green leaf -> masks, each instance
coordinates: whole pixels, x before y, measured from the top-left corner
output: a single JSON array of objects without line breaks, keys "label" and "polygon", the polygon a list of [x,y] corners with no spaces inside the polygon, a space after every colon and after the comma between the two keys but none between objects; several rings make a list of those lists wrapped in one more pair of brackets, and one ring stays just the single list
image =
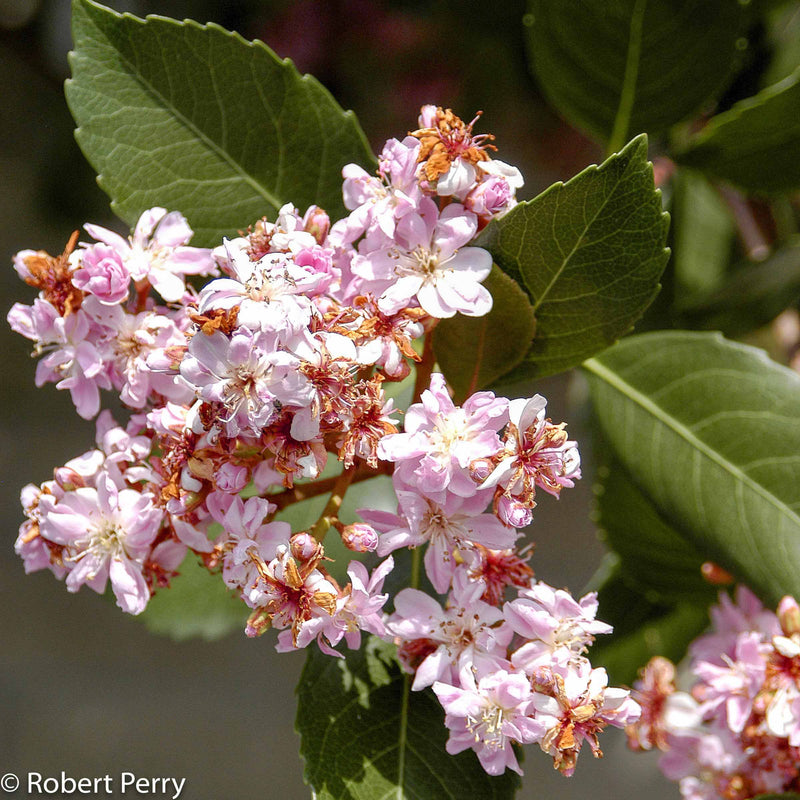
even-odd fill
[{"label": "green leaf", "polygon": [[752,331],[768,323],[800,298],[800,244],[794,243],[778,250],[766,260],[756,264],[749,262],[734,269],[725,285],[712,294],[678,310],[680,317],[689,327],[723,331],[725,335],[735,337]]},{"label": "green leaf", "polygon": [[504,381],[539,377],[563,371],[600,352],[630,330],[658,292],[660,276],[669,257],[665,245],[669,217],[662,210],[660,192],[653,188],[652,166],[647,159],[647,137],[639,136],[600,166],[591,166],[565,184],[557,183],[531,201],[519,204],[502,218],[489,224],[476,242],[491,251],[497,265],[524,288],[530,298],[536,318],[536,337],[520,363],[504,377]]},{"label": "green leaf", "polygon": [[790,792],[788,793],[781,793],[779,794],[775,793],[758,795],[752,799],[754,800],[800,800],[800,794]]},{"label": "green leaf", "polygon": [[707,606],[684,601],[672,607],[652,604],[638,592],[628,586],[618,573],[612,575],[598,593],[599,617],[614,626],[614,634],[598,637],[589,654],[593,665],[606,667],[613,684],[631,685],[636,678],[638,670],[654,656],[661,655],[677,663],[683,658],[692,640],[709,625]]},{"label": "green leaf", "polygon": [[739,102],[728,111],[713,118],[698,135],[690,146],[674,156],[679,163],[696,168],[752,192],[778,193],[800,188],[800,68],[786,79],[765,89],[754,97]]},{"label": "green leaf", "polygon": [[342,214],[341,167],[352,161],[368,167],[374,160],[354,115],[343,111],[324,88],[310,76],[301,76],[289,61],[282,61],[261,42],[250,42],[215,25],[151,17],[144,21],[127,14],[121,15],[87,0],[73,0],[73,33],[75,48],[70,57],[73,78],[66,85],[67,102],[78,126],[77,141],[98,174],[101,187],[111,196],[113,210],[131,225],[145,209],[158,205],[184,212],[196,233],[193,244],[212,246],[264,215],[273,216],[284,203],[291,202],[302,210],[316,203],[333,215]]},{"label": "green leaf", "polygon": [[674,603],[682,599],[708,605],[717,596],[717,590],[702,577],[701,566],[706,560],[693,544],[661,515],[617,461],[602,470],[601,482],[596,486],[598,519],[606,542],[619,558],[619,569],[627,584],[653,603]]},{"label": "green leaf", "polygon": [[455,391],[456,401],[460,402],[478,389],[484,388],[508,372],[522,360],[530,343],[533,339],[536,326],[533,310],[526,294],[515,281],[494,265],[484,285],[492,295],[493,307],[488,315],[476,318],[459,314],[452,318],[443,320],[435,329],[434,348],[437,359],[448,381]]},{"label": "green leaf", "polygon": [[390,797],[400,800],[455,800],[459,798],[512,798],[520,783],[519,776],[508,771],[501,777],[490,777],[483,771],[474,753],[469,751],[451,757],[445,750],[447,735],[443,711],[431,691],[410,692],[410,677],[401,672],[394,655],[396,647],[371,636],[359,651],[348,652],[346,661],[330,657],[314,649],[310,651],[297,691],[298,697],[297,729],[301,737],[300,751],[305,761],[305,780],[310,785],[317,800],[368,800]]},{"label": "green leaf", "polygon": [[779,4],[775,9],[768,9],[767,16],[767,39],[772,55],[768,68],[762,78],[762,85],[767,86],[777,83],[790,75],[800,64],[800,17],[796,3],[792,1],[791,7],[783,7],[786,3]]},{"label": "green leaf", "polygon": [[674,225],[674,240],[675,293],[679,303],[705,295],[716,289],[723,283],[729,266],[736,233],[735,226],[731,212],[712,185],[701,174],[688,170],[679,170],[675,176]]},{"label": "green leaf", "polygon": [[720,335],[682,332],[662,332],[632,337],[586,365],[596,417],[615,454],[662,516],[693,541],[699,551],[753,588],[767,603],[775,603],[784,594],[799,594],[800,581],[800,375],[770,361],[762,351],[724,340]]},{"label": "green leaf", "polygon": [[531,65],[548,99],[569,121],[604,141],[611,140],[610,150],[616,149],[634,132],[658,133],[687,117],[724,90],[740,63],[744,32],[748,16],[743,4],[728,0],[536,0],[529,0],[529,14],[524,18]]},{"label": "green leaf", "polygon": [[179,570],[179,575],[172,580],[169,588],[157,591],[139,617],[152,632],[169,636],[178,641],[197,637],[209,640],[218,639],[236,630],[243,631],[249,610],[238,596],[227,589],[220,575],[213,575],[199,563],[196,556],[190,553],[184,560]]}]

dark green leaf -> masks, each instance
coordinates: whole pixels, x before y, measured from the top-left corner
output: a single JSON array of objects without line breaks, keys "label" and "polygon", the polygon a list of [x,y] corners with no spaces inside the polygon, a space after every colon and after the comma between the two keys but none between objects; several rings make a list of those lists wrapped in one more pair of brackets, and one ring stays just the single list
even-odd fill
[{"label": "dark green leaf", "polygon": [[678,161],[753,192],[779,193],[800,187],[800,68],[784,80],[765,89],[756,96],[737,103],[728,111],[713,118],[687,149],[675,156]]},{"label": "dark green leaf", "polygon": [[617,457],[662,516],[693,541],[699,551],[760,593],[765,601],[773,604],[784,594],[799,594],[800,586],[800,376],[772,362],[761,350],[726,341],[720,335],[682,332],[663,332],[632,337],[586,365],[594,407],[603,433]]},{"label": "dark green leaf", "polygon": [[682,660],[691,641],[707,627],[709,622],[706,605],[683,602],[672,607],[653,604],[626,584],[617,573],[599,590],[599,617],[614,626],[614,634],[598,637],[589,654],[594,666],[605,666],[613,683],[631,685],[637,676],[637,672],[655,655],[661,655],[675,662]]},{"label": "dark green leaf", "polygon": [[689,327],[719,330],[729,336],[740,336],[768,323],[800,298],[800,244],[795,244],[778,250],[764,262],[755,264],[751,262],[734,270],[728,281],[721,289],[689,306],[677,310]]},{"label": "dark green leaf", "polygon": [[618,148],[632,133],[659,132],[682,120],[720,93],[737,69],[746,40],[742,39],[748,16],[743,4],[728,0],[536,0],[529,0],[526,22],[530,58],[535,73],[547,97],[570,122]]},{"label": "dark green leaf", "polygon": [[301,76],[290,62],[281,60],[261,42],[250,42],[217,26],[152,17],[145,22],[128,14],[120,15],[88,0],[73,0],[73,33],[75,48],[70,58],[73,77],[66,86],[67,101],[78,126],[76,135],[83,152],[99,174],[100,185],[111,197],[113,210],[131,225],[145,209],[157,205],[184,212],[196,233],[194,244],[212,246],[264,215],[273,216],[283,203],[292,202],[301,209],[316,203],[335,215],[342,213],[341,168],[347,162],[372,163],[366,140],[352,113],[345,113],[322,86],[309,76]]},{"label": "dark green leaf", "polygon": [[800,800],[800,794],[789,792],[791,793],[771,794],[765,794],[754,797],[753,800]]},{"label": "dark green leaf", "polygon": [[305,778],[318,800],[364,800],[391,796],[400,800],[455,800],[459,798],[512,798],[520,783],[518,776],[510,772],[493,779],[483,771],[474,753],[468,751],[452,757],[444,751],[447,734],[443,712],[431,691],[410,692],[410,678],[401,672],[394,655],[395,647],[371,636],[360,651],[348,652],[346,661],[323,655],[315,649],[310,651],[297,691],[298,697],[297,728],[301,737],[301,754],[305,761]]},{"label": "dark green leaf", "polygon": [[460,402],[478,389],[484,388],[508,372],[522,360],[529,344],[533,339],[536,326],[533,310],[526,294],[514,280],[494,266],[484,285],[491,293],[493,300],[492,312],[479,318],[460,315],[442,321],[435,330],[434,345],[437,359],[448,381],[455,391],[456,401]]},{"label": "dark green leaf", "polygon": [[653,603],[672,603],[685,599],[707,604],[715,599],[717,590],[702,578],[701,567],[705,559],[690,542],[665,519],[630,478],[618,462],[612,461],[609,467],[604,468],[598,490],[598,522],[605,535],[605,541],[619,558],[619,569],[627,584]]},{"label": "dark green leaf", "polygon": [[599,167],[593,165],[565,184],[556,184],[529,202],[521,203],[499,220],[489,224],[477,242],[491,251],[496,264],[527,291],[536,317],[536,335],[522,362],[504,377],[504,381],[538,377],[564,371],[605,348],[629,331],[656,295],[668,252],[664,247],[669,217],[662,211],[660,194],[653,186],[652,167],[647,158],[647,138],[640,135]]},{"label": "dark green leaf", "polygon": [[169,636],[178,641],[199,637],[208,640],[217,639],[236,630],[243,631],[249,610],[238,596],[227,589],[220,575],[212,575],[200,564],[194,554],[190,553],[182,563],[178,576],[171,581],[170,587],[156,592],[139,618],[155,633]]},{"label": "dark green leaf", "polygon": [[731,212],[713,186],[701,175],[690,170],[678,170],[675,179],[675,196],[672,214],[674,219],[674,241],[675,295],[679,303],[704,295],[718,288],[724,279],[729,267],[735,238],[735,226]]},{"label": "dark green leaf", "polygon": [[792,74],[800,65],[800,14],[795,0],[788,7],[785,1],[777,4],[776,8],[768,10],[767,19],[767,38],[772,54],[771,60],[762,80],[762,85],[767,86],[777,83]]}]

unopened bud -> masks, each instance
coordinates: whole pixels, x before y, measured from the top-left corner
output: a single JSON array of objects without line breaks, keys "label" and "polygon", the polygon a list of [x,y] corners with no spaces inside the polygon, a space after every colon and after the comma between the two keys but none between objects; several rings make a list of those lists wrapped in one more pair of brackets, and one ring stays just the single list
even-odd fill
[{"label": "unopened bud", "polygon": [[487,458],[479,458],[472,461],[469,466],[469,472],[472,479],[477,482],[482,483],[492,472],[494,468],[493,462]]},{"label": "unopened bud", "polygon": [[328,234],[330,227],[330,219],[327,213],[322,209],[315,205],[311,205],[305,215],[303,221],[305,231],[312,234],[320,245],[324,242]]},{"label": "unopened bud", "polygon": [[308,532],[301,532],[292,536],[290,540],[290,548],[291,554],[297,561],[306,562],[311,560],[316,556],[321,554],[322,547],[318,541]]},{"label": "unopened bud", "polygon": [[733,576],[728,572],[718,565],[712,562],[704,562],[701,566],[701,573],[704,579],[710,584],[719,586],[732,584],[734,580]]},{"label": "unopened bud", "polygon": [[786,595],[780,602],[778,606],[777,613],[782,630],[787,637],[800,633],[800,607],[797,602],[793,597]]},{"label": "unopened bud", "polygon": [[379,537],[374,528],[367,524],[363,523],[357,523],[344,526],[340,529],[341,540],[346,547],[351,550],[357,552],[371,552],[375,551],[378,545]]}]

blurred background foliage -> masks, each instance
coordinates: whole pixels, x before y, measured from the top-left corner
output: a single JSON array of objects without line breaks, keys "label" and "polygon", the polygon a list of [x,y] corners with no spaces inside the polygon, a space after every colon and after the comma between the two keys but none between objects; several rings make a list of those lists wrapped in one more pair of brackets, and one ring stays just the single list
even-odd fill
[{"label": "blurred background foliage", "polygon": [[[125,769],[151,775],[186,775],[190,798],[247,797],[306,798],[291,723],[294,713],[293,693],[303,656],[275,656],[269,643],[235,636],[216,642],[175,642],[151,636],[137,623],[87,592],[71,598],[50,575],[25,576],[12,548],[21,515],[16,497],[24,482],[45,480],[54,466],[90,447],[94,427],[77,419],[66,393],[34,389],[28,343],[8,333],[4,341],[2,472],[4,546],[0,550],[0,590],[5,601],[0,692],[7,720],[0,728],[0,746],[10,769],[93,776]],[[519,197],[525,199],[603,159],[608,133],[560,105],[573,127],[551,106],[553,69],[538,64],[534,75],[542,2],[519,0],[490,4],[473,1],[267,0],[121,0],[107,3],[116,10],[214,22],[262,41],[320,80],[345,108],[353,108],[374,149],[415,127],[418,108],[429,101],[450,107],[465,119],[484,111],[476,130],[496,134],[500,158],[521,168],[527,182]],[[717,329],[768,348],[776,359],[789,364],[800,350],[800,249],[796,240],[800,207],[796,193],[746,191],[699,169],[676,165],[674,158],[711,117],[792,74],[800,63],[800,2],[736,1],[730,6],[753,6],[735,40],[735,51],[709,97],[674,125],[654,124],[650,144],[656,179],[673,219],[670,259],[660,295],[636,330],[681,327]],[[59,252],[73,230],[89,220],[121,229],[72,137],[73,124],[63,98],[70,44],[68,0],[0,0],[0,252],[10,258],[0,276],[4,307],[34,297],[11,270],[10,255],[24,247]],[[571,433],[580,441],[587,469],[579,488],[559,504],[543,502],[534,525],[536,573],[550,582],[580,592],[604,552],[591,522],[593,464],[585,406],[566,407],[567,395],[580,402],[583,389],[562,376],[518,389],[546,393],[554,419],[569,419]],[[522,797],[596,798],[676,796],[647,759],[628,755],[620,737],[608,742],[605,766],[584,756],[574,780],[563,780],[538,753],[530,753]],[[626,2],[609,0],[609,13],[625,12]],[[637,596],[617,587],[629,608]]]}]

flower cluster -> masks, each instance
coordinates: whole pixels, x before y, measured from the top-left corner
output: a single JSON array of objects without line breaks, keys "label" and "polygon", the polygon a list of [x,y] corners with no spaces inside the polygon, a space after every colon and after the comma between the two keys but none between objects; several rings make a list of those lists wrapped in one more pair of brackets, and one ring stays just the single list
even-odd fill
[{"label": "flower cluster", "polygon": [[[323,209],[282,207],[273,223],[265,218],[211,250],[188,246],[193,232],[180,213],[155,207],[143,214],[130,238],[87,224],[88,243],[74,235],[61,256],[25,250],[14,258],[19,277],[40,291],[32,305],[15,304],[8,316],[13,329],[33,341],[40,360],[35,380],[69,390],[79,415],[97,419],[97,447],[56,470],[53,480],[22,490],[26,518],[15,546],[28,571],[49,569],[74,592],[84,584],[101,593],[109,583],[121,609],[138,615],[155,591],[166,589],[187,558],[220,576],[250,610],[245,632],[255,637],[275,627],[279,651],[316,645],[338,658],[337,644],[359,648],[362,631],[396,641],[403,666],[415,673],[414,689],[433,686],[447,713],[451,752],[473,747],[489,773],[518,768],[511,743],[537,742],[570,775],[583,740],[599,753],[596,735],[606,725],[626,725],[638,711],[624,690],[608,689],[604,670],[593,669],[583,654],[595,635],[610,629],[595,619],[596,601],[591,595],[578,602],[534,579],[518,531],[532,520],[537,488],[556,496],[581,476],[577,444],[546,417],[544,397],[511,400],[479,391],[457,406],[435,365],[430,333],[442,318],[489,313],[493,300],[482,284],[492,266],[492,256],[471,242],[482,227],[514,206],[520,172],[490,156],[492,136],[477,134],[450,111],[426,105],[416,132],[385,144],[375,176],[352,164],[343,169],[346,218],[332,222]],[[398,548],[422,548],[426,574],[436,593],[447,596],[445,607],[414,585],[398,593],[390,616],[383,585]],[[361,521],[342,521],[338,512],[349,485],[380,474],[392,476],[396,510],[360,509]],[[337,578],[329,567],[322,539],[333,529],[352,552],[378,554],[371,571],[356,557]],[[296,531],[279,515],[293,503],[324,494],[331,496],[316,523]],[[416,382],[414,400],[401,421],[385,386],[413,376]],[[122,426],[100,409],[101,390],[114,390],[131,413]],[[212,278],[196,288],[190,276]]]},{"label": "flower cluster", "polygon": [[638,749],[658,748],[664,751],[659,765],[669,779],[679,781],[681,795],[688,800],[744,800],[766,794],[800,790],[800,607],[792,597],[782,599],[776,614],[766,609],[750,591],[740,585],[734,602],[725,594],[711,611],[713,630],[692,643],[690,670],[695,680],[690,692],[676,691],[674,665],[664,658],[654,658],[643,670],[635,694],[643,709],[640,721],[628,729],[630,745]]}]

